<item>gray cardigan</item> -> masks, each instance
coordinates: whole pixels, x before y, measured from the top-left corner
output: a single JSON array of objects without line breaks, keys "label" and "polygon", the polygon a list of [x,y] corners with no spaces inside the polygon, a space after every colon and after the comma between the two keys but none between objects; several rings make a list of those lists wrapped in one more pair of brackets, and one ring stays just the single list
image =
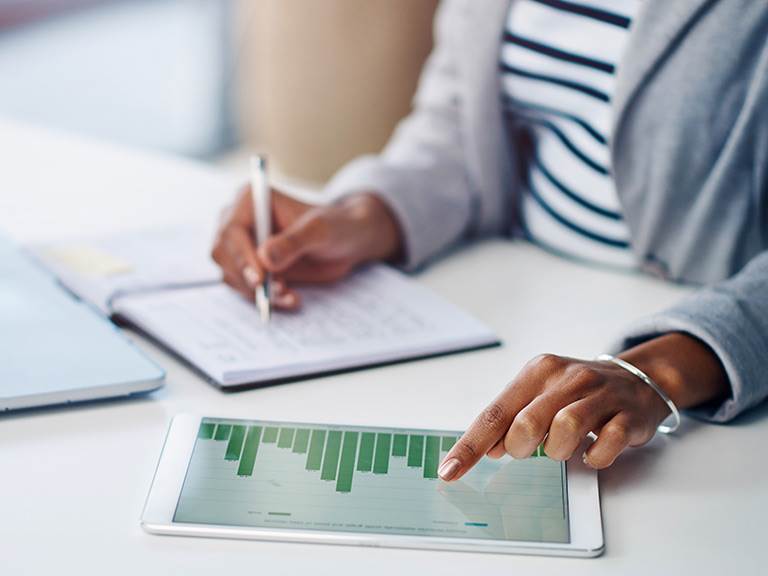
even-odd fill
[{"label": "gray cardigan", "polygon": [[[768,4],[763,0],[645,0],[632,29],[625,58],[620,65],[614,107],[612,162],[617,189],[630,230],[632,249],[646,270],[676,281],[708,285],[678,305],[627,330],[622,347],[674,330],[689,333],[706,342],[719,356],[730,378],[733,394],[725,403],[698,412],[714,421],[726,421],[768,396],[768,215]],[[382,154],[357,159],[340,171],[328,186],[332,194],[347,194],[362,190],[376,190],[394,211],[403,229],[407,268],[417,268],[450,246],[478,235],[515,234],[519,182],[514,163],[513,139],[502,120],[498,66],[499,44],[510,0],[444,0],[436,20],[436,46],[423,72],[412,113],[399,126]]]}]

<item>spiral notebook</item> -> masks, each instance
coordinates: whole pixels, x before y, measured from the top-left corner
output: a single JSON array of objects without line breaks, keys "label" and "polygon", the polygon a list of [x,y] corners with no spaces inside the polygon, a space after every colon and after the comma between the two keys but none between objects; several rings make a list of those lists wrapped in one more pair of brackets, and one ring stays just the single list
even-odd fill
[{"label": "spiral notebook", "polygon": [[188,363],[217,385],[226,388],[271,383],[497,345],[499,341],[486,325],[397,270],[383,265],[370,266],[331,286],[307,286],[298,288],[303,303],[299,312],[276,312],[268,325],[261,322],[254,306],[218,280],[218,271],[198,247],[200,233],[193,230],[176,230],[123,238],[33,247],[33,251],[74,293],[115,318],[132,325]]}]

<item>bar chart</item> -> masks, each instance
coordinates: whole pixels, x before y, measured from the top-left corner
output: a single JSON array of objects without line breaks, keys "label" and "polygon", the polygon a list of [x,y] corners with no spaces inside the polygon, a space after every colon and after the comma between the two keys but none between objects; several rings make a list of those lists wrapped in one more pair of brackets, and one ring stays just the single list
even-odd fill
[{"label": "bar chart", "polygon": [[406,458],[407,466],[422,469],[424,478],[438,479],[437,471],[442,453],[446,453],[457,440],[457,436],[433,436],[347,431],[327,431],[323,429],[269,427],[203,423],[200,428],[198,439],[202,441],[227,442],[225,460],[240,462],[236,472],[238,476],[252,476],[261,444],[276,444],[277,448],[289,450],[294,454],[305,457],[305,470],[319,472],[319,479],[327,481],[335,481],[336,491],[342,493],[351,491],[355,473],[387,474],[391,458]]},{"label": "bar chart", "polygon": [[540,447],[531,458],[521,461],[484,459],[459,482],[448,484],[439,481],[437,471],[441,460],[458,439],[458,434],[436,431],[383,429],[204,419],[199,428],[196,442],[174,521],[338,531],[354,531],[501,539],[567,541],[568,534],[563,465],[544,457]]},{"label": "bar chart", "polygon": [[[252,476],[261,444],[276,444],[277,448],[288,450],[305,458],[305,470],[320,472],[319,479],[326,481],[335,481],[336,491],[342,493],[351,492],[355,473],[387,474],[391,459],[404,458],[408,467],[421,469],[425,479],[437,479],[441,457],[451,449],[458,438],[454,435],[448,436],[347,431],[329,431],[321,429],[268,426],[247,426],[235,424],[203,422],[199,428],[198,441],[226,442],[225,460],[238,462],[237,475],[247,477]],[[532,457],[543,456],[543,450],[540,445]]]}]

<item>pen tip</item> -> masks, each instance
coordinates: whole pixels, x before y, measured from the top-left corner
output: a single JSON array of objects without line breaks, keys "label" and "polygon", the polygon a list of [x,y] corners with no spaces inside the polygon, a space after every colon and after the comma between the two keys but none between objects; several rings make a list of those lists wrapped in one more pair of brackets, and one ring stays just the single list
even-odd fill
[{"label": "pen tip", "polygon": [[270,307],[267,299],[263,297],[258,297],[257,302],[259,314],[261,321],[265,324],[269,323],[271,315]]}]

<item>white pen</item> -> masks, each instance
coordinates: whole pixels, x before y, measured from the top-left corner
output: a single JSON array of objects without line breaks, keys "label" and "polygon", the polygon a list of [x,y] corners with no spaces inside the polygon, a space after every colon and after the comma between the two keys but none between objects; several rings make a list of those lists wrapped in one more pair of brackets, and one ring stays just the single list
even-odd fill
[{"label": "white pen", "polygon": [[[255,241],[257,246],[264,244],[271,234],[271,196],[267,170],[267,161],[265,155],[257,155],[250,158],[252,200],[254,213]],[[255,295],[256,303],[262,322],[268,323],[270,319],[271,308],[270,303],[270,274],[266,271],[262,283],[256,288]]]}]

